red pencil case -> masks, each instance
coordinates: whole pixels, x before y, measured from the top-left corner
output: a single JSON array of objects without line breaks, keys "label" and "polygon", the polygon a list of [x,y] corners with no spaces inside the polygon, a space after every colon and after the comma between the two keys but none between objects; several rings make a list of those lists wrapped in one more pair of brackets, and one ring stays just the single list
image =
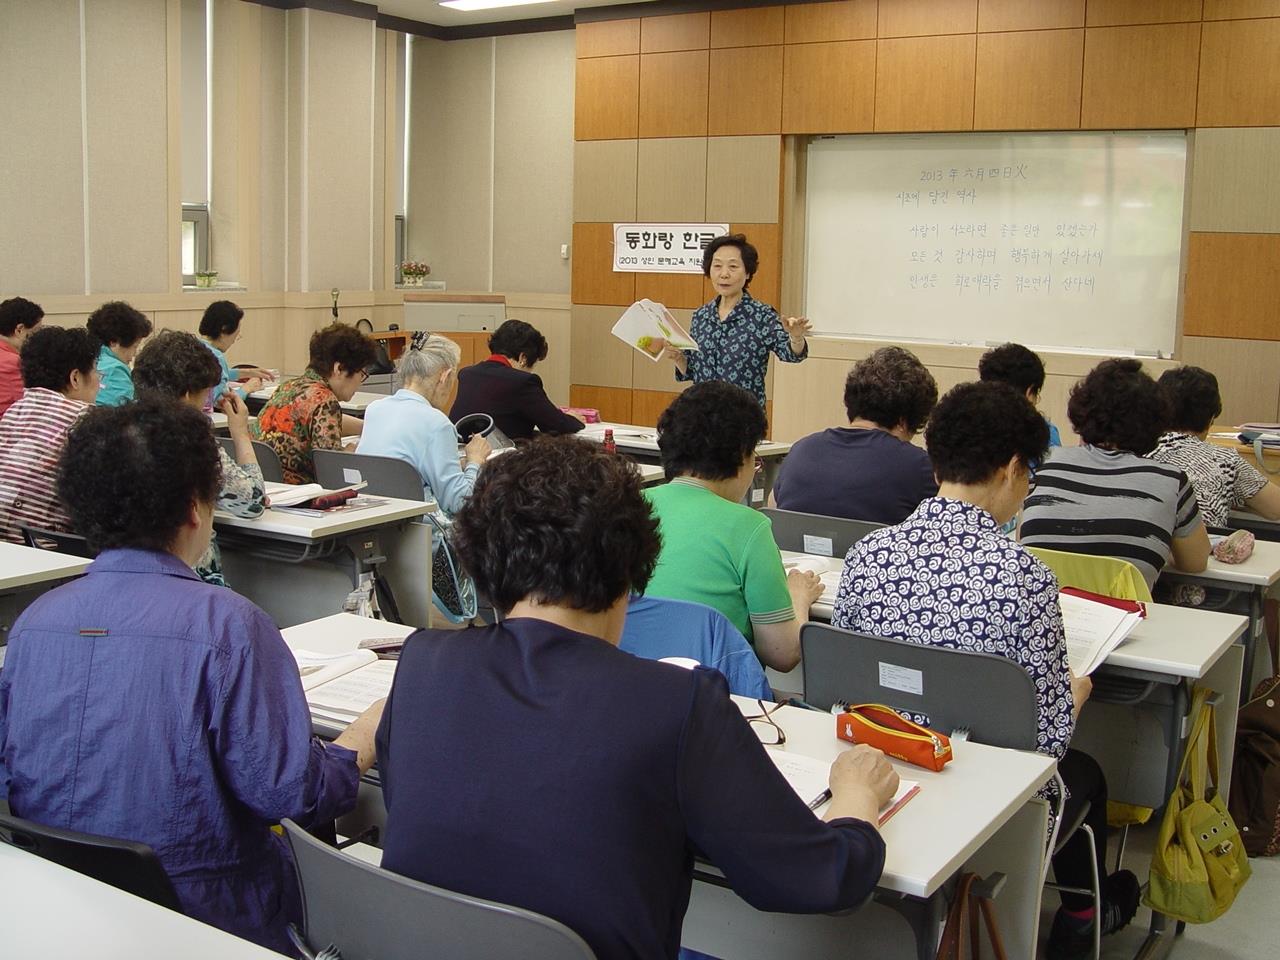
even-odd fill
[{"label": "red pencil case", "polygon": [[864,743],[882,750],[886,755],[937,772],[952,759],[952,750],[948,736],[906,719],[890,707],[879,704],[859,704],[836,716],[838,738],[855,743]]}]

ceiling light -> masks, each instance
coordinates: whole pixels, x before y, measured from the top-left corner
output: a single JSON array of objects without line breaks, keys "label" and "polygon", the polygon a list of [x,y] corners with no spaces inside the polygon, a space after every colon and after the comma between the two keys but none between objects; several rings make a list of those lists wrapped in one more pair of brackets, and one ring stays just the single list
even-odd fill
[{"label": "ceiling light", "polygon": [[499,8],[550,2],[550,0],[440,0],[438,5],[460,11],[475,11],[495,8]]}]

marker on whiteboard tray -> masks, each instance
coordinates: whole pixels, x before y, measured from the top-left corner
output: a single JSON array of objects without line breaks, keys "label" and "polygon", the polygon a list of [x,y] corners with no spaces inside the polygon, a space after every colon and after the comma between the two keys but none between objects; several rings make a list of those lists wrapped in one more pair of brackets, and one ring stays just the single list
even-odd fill
[{"label": "marker on whiteboard tray", "polygon": [[1162,351],[1158,349],[1135,349],[1135,356],[1152,358],[1157,359],[1162,359],[1163,355]]}]

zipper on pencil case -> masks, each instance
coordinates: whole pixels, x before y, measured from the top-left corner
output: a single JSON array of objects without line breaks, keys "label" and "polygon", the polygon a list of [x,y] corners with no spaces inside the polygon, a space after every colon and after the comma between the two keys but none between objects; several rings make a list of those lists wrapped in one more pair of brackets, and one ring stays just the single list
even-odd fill
[{"label": "zipper on pencil case", "polygon": [[927,735],[912,733],[898,730],[881,725],[859,714],[858,719],[862,722],[881,732],[920,741],[928,741],[932,743],[935,757],[943,755],[945,751],[940,739],[935,735],[931,734]]}]

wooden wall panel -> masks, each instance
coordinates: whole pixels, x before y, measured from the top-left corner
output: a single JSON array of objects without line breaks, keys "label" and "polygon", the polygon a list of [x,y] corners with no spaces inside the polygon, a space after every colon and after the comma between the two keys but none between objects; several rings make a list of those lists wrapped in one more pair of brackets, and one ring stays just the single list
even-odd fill
[{"label": "wooden wall panel", "polygon": [[637,137],[639,93],[639,56],[622,56],[579,60],[576,64],[575,99],[575,138],[579,140],[602,139],[624,139]]},{"label": "wooden wall panel", "polygon": [[705,49],[709,46],[710,14],[703,12],[697,13],[642,18],[641,24],[640,47],[642,53],[653,53]]},{"label": "wooden wall panel", "polygon": [[979,32],[992,31],[1009,31],[1083,27],[1085,22],[1085,0],[979,0],[977,28]]},{"label": "wooden wall panel", "polygon": [[1183,335],[1280,341],[1280,325],[1276,321],[1276,306],[1280,301],[1280,234],[1208,233],[1190,233],[1183,329]]},{"label": "wooden wall panel", "polygon": [[974,32],[976,28],[978,0],[886,0],[878,6],[878,34],[880,38],[942,35]]},{"label": "wooden wall panel", "polygon": [[634,390],[632,398],[632,419],[628,422],[643,426],[656,426],[658,419],[674,399],[678,396],[680,392],[673,392],[642,390]]},{"label": "wooden wall panel", "polygon": [[[781,256],[781,233],[779,224],[732,223],[730,232],[744,234],[759,254],[759,266],[755,277],[751,280],[750,291],[752,296],[776,308],[780,298]],[[705,289],[708,295],[703,302],[709,301],[715,295],[708,285]]]},{"label": "wooden wall panel", "polygon": [[576,56],[582,58],[636,54],[640,53],[640,20],[638,19],[612,20],[577,24],[575,30]]},{"label": "wooden wall panel", "polygon": [[1280,16],[1280,0],[1204,0],[1203,15],[1204,20],[1274,17]]},{"label": "wooden wall panel", "polygon": [[876,42],[871,40],[786,45],[784,53],[783,133],[851,133],[872,131],[874,120],[876,73]]},{"label": "wooden wall panel", "polygon": [[877,0],[839,0],[834,2],[788,5],[785,9],[785,42],[789,44],[846,40],[875,39],[877,30]]},{"label": "wooden wall panel", "polygon": [[1208,128],[1195,131],[1189,228],[1193,231],[1280,233],[1280,179],[1275,175],[1280,169],[1280,127],[1259,128]]},{"label": "wooden wall panel", "polygon": [[646,298],[665,305],[670,309],[695,309],[709,298],[704,297],[704,277],[700,274],[675,274],[637,273],[635,283],[635,300]]},{"label": "wooden wall panel", "polygon": [[574,304],[606,304],[628,306],[634,302],[634,273],[616,273],[612,270],[613,258],[612,223],[575,223],[573,229],[571,298]]},{"label": "wooden wall panel", "polygon": [[1086,30],[1081,121],[1081,128],[1145,129],[1195,126],[1196,66],[1200,51],[1200,23],[1090,29]]},{"label": "wooden wall panel", "polygon": [[721,94],[708,110],[707,131],[710,136],[777,134],[781,131],[783,88],[783,45],[713,49],[710,54],[710,88]]},{"label": "wooden wall panel", "polygon": [[1073,129],[1079,127],[1084,29],[1073,29],[979,34],[977,41],[974,128],[1000,130]]},{"label": "wooden wall panel", "polygon": [[632,391],[627,388],[617,388],[589,385],[573,384],[570,388],[570,406],[597,409],[602,419],[610,422],[623,423],[632,423]]},{"label": "wooden wall panel", "polygon": [[571,339],[570,383],[632,389],[632,348],[612,335],[611,330],[623,310],[608,306],[590,306],[574,304],[572,308]]},{"label": "wooden wall panel", "polygon": [[1252,20],[1224,21],[1205,24],[1200,56],[1199,100],[1196,122],[1200,126],[1257,126],[1280,125],[1280,18]]},{"label": "wooden wall panel", "polygon": [[707,135],[708,89],[708,51],[702,50],[641,55],[640,61],[639,100],[639,137],[680,137],[703,136]]},{"label": "wooden wall panel", "polygon": [[920,37],[877,41],[876,61],[875,131],[919,131],[970,130],[973,125],[974,86],[976,55],[976,34],[953,36]]},{"label": "wooden wall panel", "polygon": [[637,183],[637,216],[640,221],[701,221],[705,213],[707,158],[707,140],[701,137],[647,139],[640,141]]},{"label": "wooden wall panel", "polygon": [[1218,379],[1224,408],[1217,422],[1224,424],[1238,424],[1246,422],[1276,422],[1279,403],[1277,373],[1280,368],[1280,341],[1241,340],[1186,336],[1182,340],[1181,361],[1201,367],[1214,373]]},{"label": "wooden wall panel", "polygon": [[626,222],[633,220],[636,216],[637,139],[581,141],[575,143],[573,175],[573,221]]},{"label": "wooden wall panel", "polygon": [[782,42],[784,7],[751,7],[743,10],[714,10],[711,15],[711,50],[720,47],[757,47]]},{"label": "wooden wall panel", "polygon": [[706,190],[706,215],[709,222],[750,222],[773,223],[779,220],[779,187],[781,171],[781,140],[775,136],[753,136],[749,137],[713,137],[708,140]]},{"label": "wooden wall panel", "polygon": [[1202,0],[1088,0],[1086,20],[1086,26],[1102,26],[1197,21],[1201,18]]}]

